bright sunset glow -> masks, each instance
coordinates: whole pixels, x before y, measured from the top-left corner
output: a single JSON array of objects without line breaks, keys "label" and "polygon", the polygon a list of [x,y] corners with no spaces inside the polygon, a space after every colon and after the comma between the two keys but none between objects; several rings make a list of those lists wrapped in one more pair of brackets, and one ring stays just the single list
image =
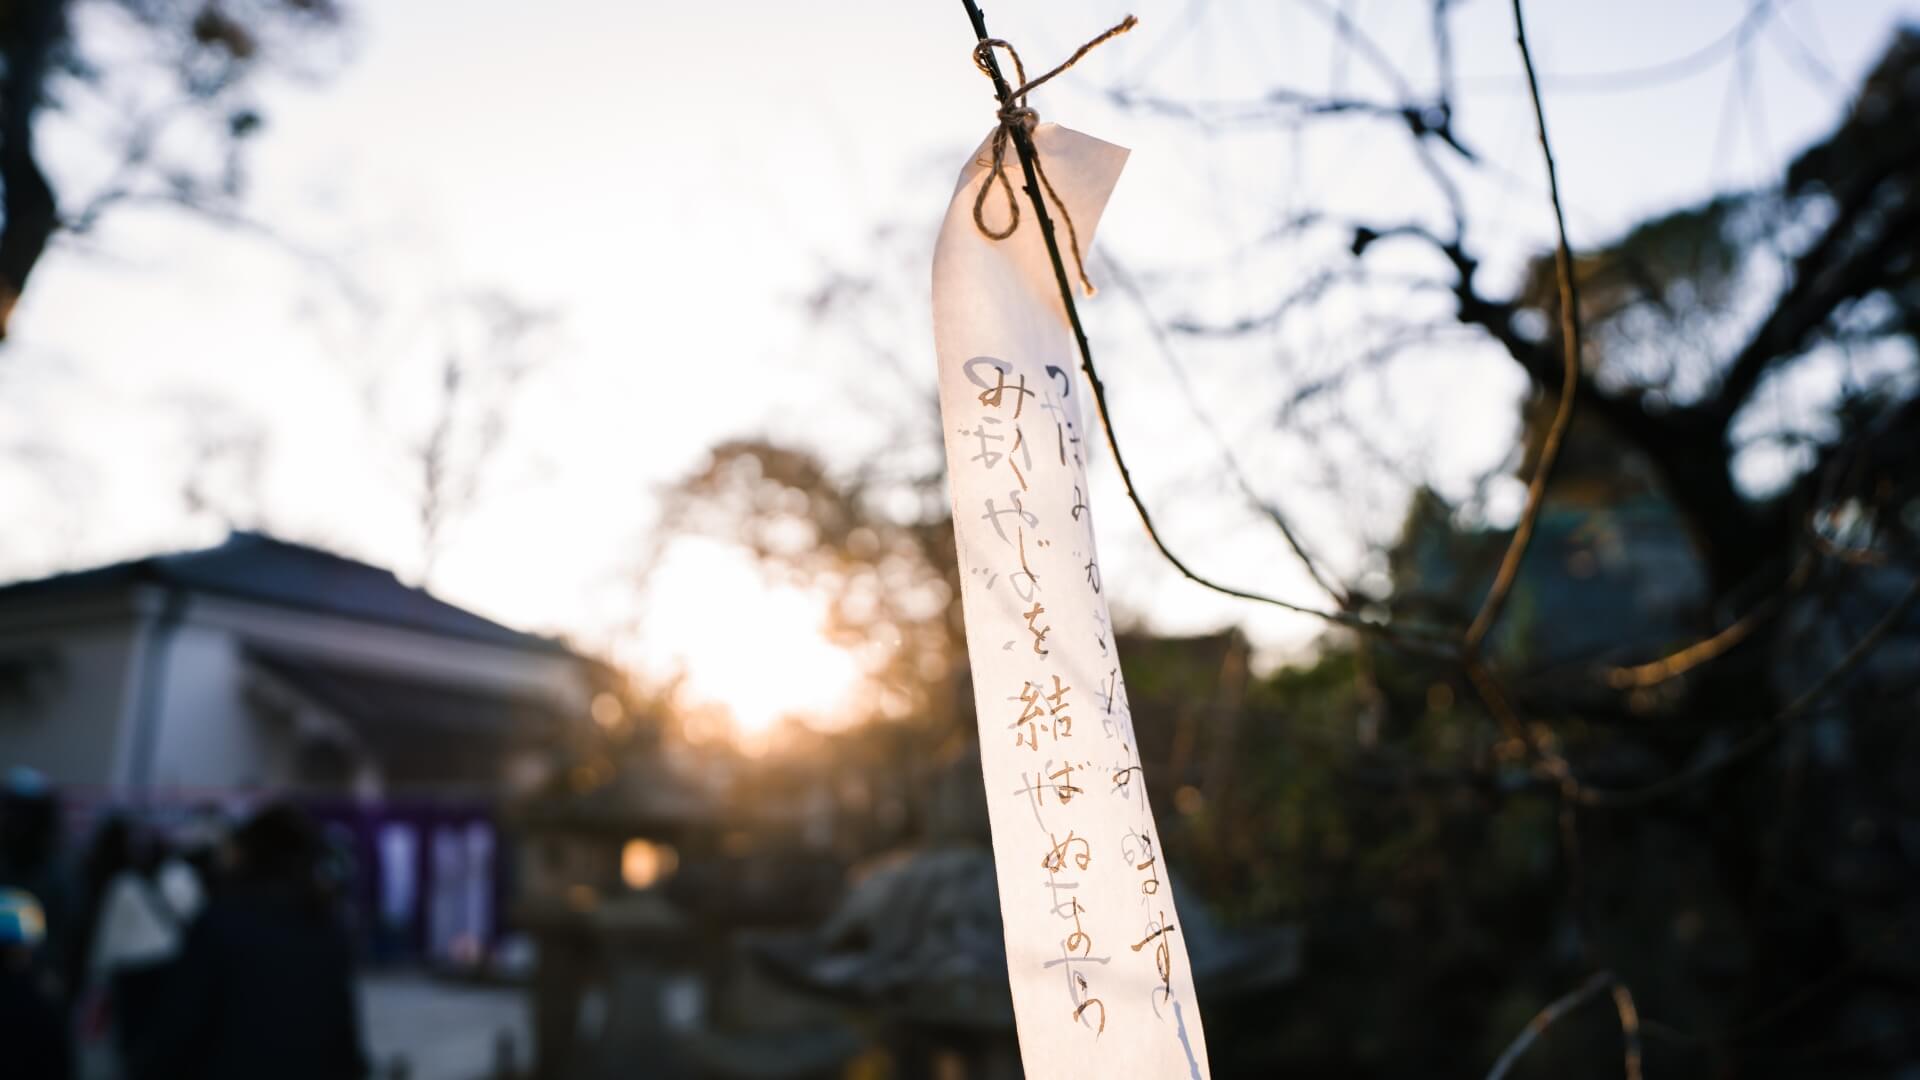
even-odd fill
[{"label": "bright sunset glow", "polygon": [[683,694],[686,705],[718,705],[730,714],[734,733],[748,742],[766,734],[782,719],[794,717],[828,725],[845,720],[861,673],[854,657],[822,636],[827,607],[820,597],[796,588],[767,584],[745,554],[722,543],[688,540],[674,545],[647,589],[641,663],[658,671],[684,670]]}]

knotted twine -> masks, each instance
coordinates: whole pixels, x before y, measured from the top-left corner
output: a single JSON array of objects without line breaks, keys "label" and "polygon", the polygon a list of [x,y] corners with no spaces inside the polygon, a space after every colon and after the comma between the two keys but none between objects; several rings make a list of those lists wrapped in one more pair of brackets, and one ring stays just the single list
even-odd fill
[{"label": "knotted twine", "polygon": [[[1132,29],[1138,21],[1130,13],[1119,23],[1082,45],[1064,62],[1029,82],[1017,51],[1006,39],[983,38],[973,49],[974,62],[984,75],[994,76],[989,62],[994,48],[1003,48],[1012,62],[1019,85],[1009,93],[996,115],[999,122],[991,137],[991,160],[988,178],[978,191],[973,210],[974,223],[982,234],[997,242],[1013,235],[1021,221],[1018,200],[1006,172],[1007,147],[1017,126],[1029,139],[1039,122],[1038,112],[1027,105],[1027,94],[1074,65],[1094,48]],[[1049,200],[1058,208],[1060,217],[1066,227],[1076,269],[1085,294],[1092,297],[1096,291],[1086,272],[1077,234],[1068,208],[1052,187],[1036,150],[1032,157],[1033,170]],[[996,230],[986,223],[984,209],[988,194],[997,181],[1005,195],[1011,218],[1004,230]]]}]

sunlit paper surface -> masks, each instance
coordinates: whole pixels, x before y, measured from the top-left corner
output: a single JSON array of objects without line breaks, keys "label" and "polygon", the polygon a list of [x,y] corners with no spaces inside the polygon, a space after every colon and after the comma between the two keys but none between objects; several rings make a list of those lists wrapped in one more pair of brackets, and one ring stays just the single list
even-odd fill
[{"label": "sunlit paper surface", "polygon": [[[997,243],[978,232],[972,210],[990,158],[984,145],[963,170],[934,254],[933,308],[941,400],[984,774],[1022,1062],[1029,1077],[1206,1078],[1206,1052],[1178,915],[1147,796],[1094,545],[1085,466],[1092,411],[1078,372],[1078,356],[1045,247],[1024,192],[1020,226],[1013,236]],[[1034,137],[1048,178],[1069,209],[1084,250],[1128,155],[1122,148],[1051,124],[1039,126]],[[987,223],[1004,228],[1008,206],[997,184],[987,203]],[[1072,274],[1066,229],[1055,214],[1055,229]],[[1022,183],[1009,146],[1009,180]]]}]

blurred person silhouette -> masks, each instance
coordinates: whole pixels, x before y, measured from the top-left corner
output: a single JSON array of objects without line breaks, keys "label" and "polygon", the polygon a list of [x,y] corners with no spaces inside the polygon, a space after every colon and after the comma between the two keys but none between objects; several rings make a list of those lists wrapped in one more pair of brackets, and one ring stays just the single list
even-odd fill
[{"label": "blurred person silhouette", "polygon": [[226,811],[216,803],[207,802],[195,805],[170,835],[171,850],[180,862],[193,871],[201,890],[210,892],[217,887],[231,860],[230,842],[233,825]]},{"label": "blurred person silhouette", "polygon": [[44,921],[44,937],[33,950],[34,977],[43,983],[43,989],[62,998],[72,990],[69,963],[79,914],[72,884],[72,874],[60,848],[60,801],[50,782],[39,772],[21,765],[9,769],[0,788],[0,887],[19,889],[35,898]]},{"label": "blurred person silhouette", "polygon": [[103,825],[89,860],[88,873],[94,918],[86,949],[79,1027],[78,1063],[82,1080],[115,1080],[125,1074],[123,1062],[131,1046],[140,1041],[160,1010],[187,927],[204,903],[205,894],[196,871],[164,848],[158,837],[134,827],[126,818],[117,816]]},{"label": "blurred person silhouette", "polygon": [[75,900],[74,930],[67,944],[68,955],[63,959],[72,994],[83,998],[89,988],[85,985],[105,897],[113,880],[132,866],[134,857],[134,830],[132,821],[122,812],[115,810],[103,817],[92,832],[78,869],[78,888]]},{"label": "blurred person silhouette", "polygon": [[304,814],[287,804],[273,804],[259,811],[234,833],[231,874],[186,933],[184,947],[158,1014],[142,1031],[129,1056],[131,1080],[236,1080],[271,1077],[281,1080],[346,1080],[367,1075],[354,989],[350,945],[322,876],[323,845],[318,830]]},{"label": "blurred person silhouette", "polygon": [[137,835],[133,865],[116,877],[108,887],[96,943],[96,970],[107,988],[109,1025],[116,1057],[124,1059],[134,1045],[145,1040],[146,1029],[160,1013],[190,924],[205,905],[207,895],[198,872],[152,835]]},{"label": "blurred person silhouette", "polygon": [[72,1012],[75,1075],[86,1080],[108,1080],[118,1074],[118,1060],[112,1048],[107,982],[103,975],[107,968],[96,942],[101,933],[107,894],[115,881],[134,866],[134,826],[128,817],[118,810],[109,812],[94,828],[80,865],[74,929],[62,961]]},{"label": "blurred person silhouette", "polygon": [[46,947],[46,922],[42,907],[31,894],[16,888],[0,888],[0,1075],[15,1080],[71,1080],[72,1054],[61,1004],[37,973],[37,954]]}]

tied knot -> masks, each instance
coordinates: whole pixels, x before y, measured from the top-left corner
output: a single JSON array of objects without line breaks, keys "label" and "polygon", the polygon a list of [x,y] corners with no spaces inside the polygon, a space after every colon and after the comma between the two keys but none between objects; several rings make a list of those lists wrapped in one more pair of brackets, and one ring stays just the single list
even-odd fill
[{"label": "tied knot", "polygon": [[[1028,161],[1046,196],[1056,207],[1069,235],[1069,242],[1082,287],[1088,297],[1096,292],[1087,275],[1076,230],[1067,207],[1050,184],[1036,150],[1032,148],[1031,137],[1039,122],[1039,113],[1027,104],[1028,93],[1071,67],[1095,47],[1135,27],[1137,20],[1130,14],[1119,23],[1082,45],[1065,61],[1036,79],[1028,80],[1021,59],[1012,45],[1002,38],[982,38],[972,51],[976,67],[995,81],[1002,94],[997,125],[991,137],[989,171],[976,196],[973,213],[977,229],[995,242],[1009,238],[1017,230],[1020,219],[1019,203],[1007,173],[1008,143]],[[1003,230],[988,225],[985,210],[989,193],[997,184],[1005,197],[1009,218]],[[1011,88],[1006,85],[994,64],[994,49],[1004,49],[1012,63],[1018,83]],[[1029,192],[1038,200],[1039,192]]]},{"label": "tied knot", "polygon": [[1037,110],[1023,106],[1008,106],[999,110],[996,115],[1003,126],[1017,126],[1025,130],[1030,136],[1039,123],[1039,115]]}]

